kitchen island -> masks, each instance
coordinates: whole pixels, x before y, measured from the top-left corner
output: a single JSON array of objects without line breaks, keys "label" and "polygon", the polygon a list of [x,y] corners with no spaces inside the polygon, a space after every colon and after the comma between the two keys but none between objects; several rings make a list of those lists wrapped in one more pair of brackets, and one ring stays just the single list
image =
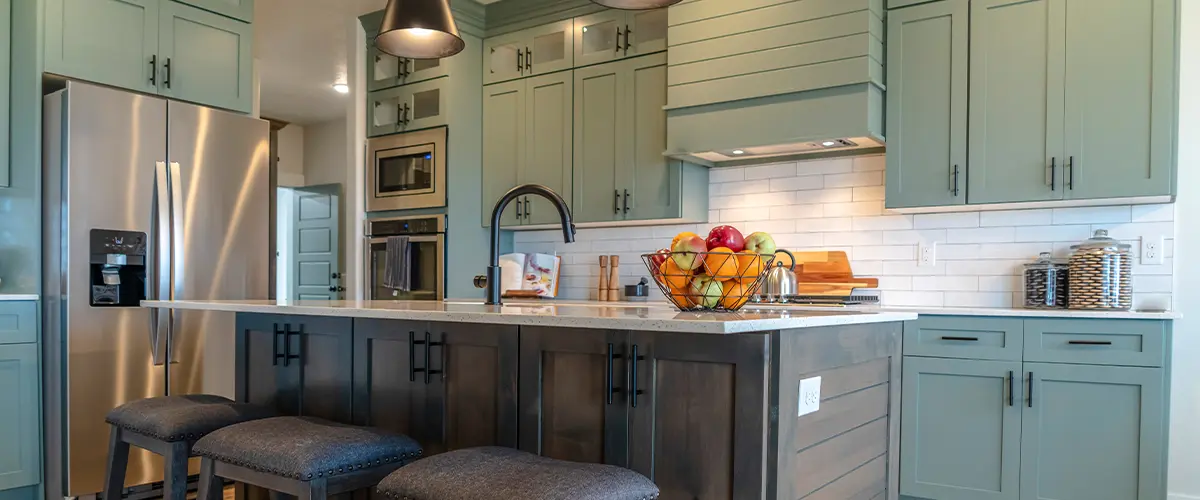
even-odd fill
[{"label": "kitchen island", "polygon": [[[472,446],[495,445],[515,447],[554,458],[625,466],[647,475],[659,485],[664,499],[897,499],[901,333],[903,322],[916,319],[916,314],[825,311],[768,311],[748,313],[688,313],[654,305],[526,305],[490,306],[467,302],[313,301],[145,301],[145,307],[236,312],[236,398],[271,406],[286,414],[311,415],[344,422],[388,428],[417,438],[429,455]],[[801,381],[820,377],[820,394],[801,404]]]}]

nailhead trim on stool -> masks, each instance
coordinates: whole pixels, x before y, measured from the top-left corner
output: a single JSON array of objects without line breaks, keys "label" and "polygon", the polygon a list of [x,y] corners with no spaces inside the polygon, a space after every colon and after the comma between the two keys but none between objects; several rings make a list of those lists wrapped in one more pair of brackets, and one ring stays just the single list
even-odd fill
[{"label": "nailhead trim on stool", "polygon": [[113,409],[106,415],[106,422],[127,431],[170,443],[182,441],[195,442],[207,434],[221,428],[242,422],[274,416],[273,411],[260,406],[236,402],[220,396],[202,394],[158,397],[136,400]]}]

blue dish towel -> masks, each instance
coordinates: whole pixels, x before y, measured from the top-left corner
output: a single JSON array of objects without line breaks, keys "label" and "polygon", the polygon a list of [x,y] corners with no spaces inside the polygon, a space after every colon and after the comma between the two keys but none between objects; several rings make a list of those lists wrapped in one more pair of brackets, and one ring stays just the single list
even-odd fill
[{"label": "blue dish towel", "polygon": [[411,292],[410,246],[410,238],[406,236],[392,236],[387,239],[385,251],[385,267],[383,279],[383,287],[404,292]]}]

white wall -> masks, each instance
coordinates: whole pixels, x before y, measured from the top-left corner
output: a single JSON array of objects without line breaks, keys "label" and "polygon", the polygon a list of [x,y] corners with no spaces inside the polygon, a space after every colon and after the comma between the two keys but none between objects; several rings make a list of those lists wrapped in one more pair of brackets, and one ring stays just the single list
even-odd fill
[{"label": "white wall", "polygon": [[1169,498],[1173,500],[1200,499],[1200,426],[1200,392],[1195,385],[1200,376],[1200,338],[1196,335],[1200,327],[1200,291],[1195,287],[1200,281],[1200,232],[1196,228],[1200,221],[1200,145],[1194,139],[1200,135],[1200,2],[1193,0],[1182,1],[1180,77],[1179,164],[1177,215],[1176,222],[1178,227],[1175,305],[1186,316],[1175,323],[1173,349],[1169,475]]},{"label": "white wall", "polygon": [[[560,231],[517,232],[515,250],[525,252],[558,252],[564,256],[562,294],[567,298],[592,298],[598,285],[597,257],[602,254],[621,255],[623,284],[631,284],[648,274],[638,255],[667,246],[673,235],[686,230],[706,235],[711,226],[729,223],[746,233],[762,230],[773,234],[779,247],[794,250],[840,250],[848,253],[856,275],[879,277],[883,304],[902,306],[956,306],[1009,307],[1022,304],[1022,265],[1046,251],[1066,257],[1070,246],[1090,237],[1094,229],[1109,229],[1111,236],[1133,243],[1137,255],[1140,237],[1166,236],[1165,265],[1134,266],[1135,307],[1143,308],[1170,308],[1172,287],[1173,205],[1122,206],[916,215],[897,215],[884,213],[884,156],[866,156],[714,169],[710,175],[710,224],[580,230],[576,244],[562,244]],[[917,266],[918,242],[936,243],[937,262],[932,267]]]},{"label": "white wall", "polygon": [[304,139],[305,129],[302,125],[290,124],[277,132],[278,140],[277,182],[279,186],[294,187],[305,186],[304,170],[305,166],[304,159]]},{"label": "white wall", "polygon": [[292,253],[292,239],[293,229],[292,225],[294,202],[292,189],[280,186],[277,190],[277,232],[276,239],[277,243],[276,270],[276,298],[291,298],[290,289],[291,285]]},{"label": "white wall", "polygon": [[336,184],[343,187],[339,199],[339,211],[342,221],[339,227],[339,241],[341,242],[338,263],[341,272],[345,277],[341,283],[346,289],[349,297],[356,283],[354,269],[355,256],[351,253],[353,246],[347,235],[352,235],[357,214],[348,209],[348,197],[353,193],[357,169],[348,164],[347,150],[346,119],[339,119],[331,121],[307,125],[304,129],[304,185],[309,186]]}]

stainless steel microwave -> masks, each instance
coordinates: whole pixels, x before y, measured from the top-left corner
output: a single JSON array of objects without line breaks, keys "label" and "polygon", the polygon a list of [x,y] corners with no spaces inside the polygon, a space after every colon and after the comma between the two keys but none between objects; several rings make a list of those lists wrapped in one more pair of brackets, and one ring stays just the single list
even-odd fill
[{"label": "stainless steel microwave", "polygon": [[447,127],[430,129],[375,138],[368,140],[366,183],[366,210],[370,212],[446,207],[447,202],[446,175],[446,161]]}]

